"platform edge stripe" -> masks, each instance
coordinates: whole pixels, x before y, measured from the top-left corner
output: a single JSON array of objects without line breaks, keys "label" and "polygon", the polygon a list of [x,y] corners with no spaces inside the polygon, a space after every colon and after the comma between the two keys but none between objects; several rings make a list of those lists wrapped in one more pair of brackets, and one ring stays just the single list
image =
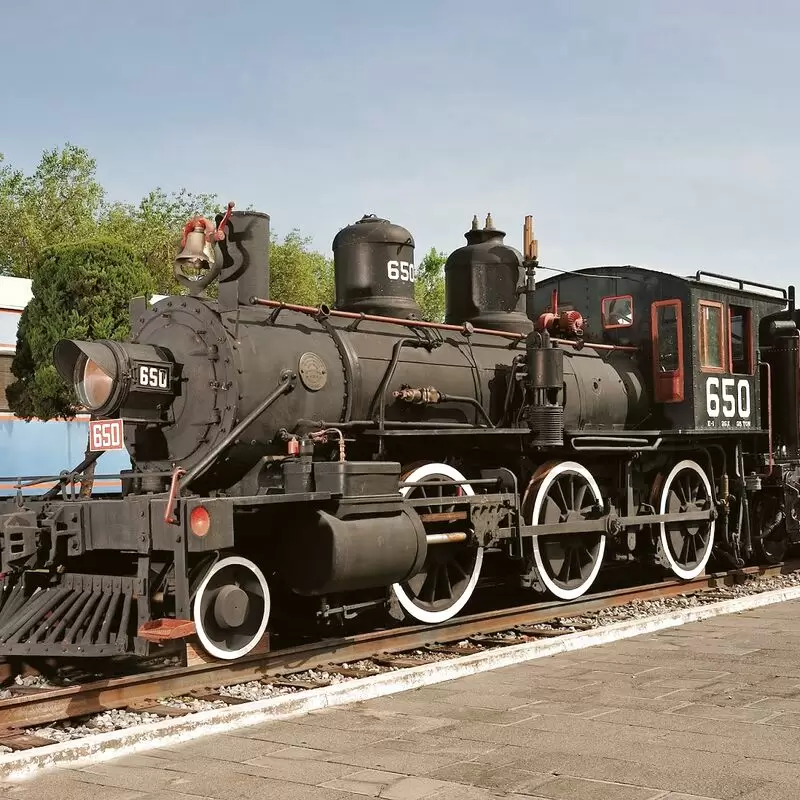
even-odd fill
[{"label": "platform edge stripe", "polygon": [[800,598],[800,585],[639,619],[635,619],[542,641],[520,644],[340,683],[327,687],[171,718],[130,729],[115,730],[94,736],[0,756],[0,779],[17,781],[35,777],[40,771],[65,766],[75,768],[161,747],[167,747],[214,734],[227,733],[236,729],[299,716],[317,710],[371,699],[439,683],[560,653],[584,649],[723,615],[741,612]]}]

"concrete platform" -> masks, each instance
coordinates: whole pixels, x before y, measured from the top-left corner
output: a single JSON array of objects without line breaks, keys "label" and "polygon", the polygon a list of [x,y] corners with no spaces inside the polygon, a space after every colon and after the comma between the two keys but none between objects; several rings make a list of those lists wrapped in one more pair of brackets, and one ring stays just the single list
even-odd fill
[{"label": "concrete platform", "polygon": [[84,800],[92,795],[107,800],[181,800],[214,799],[351,800],[378,797],[388,800],[485,800],[502,797],[524,800],[800,800],[800,601],[792,601],[504,668],[416,690],[258,726],[74,770],[54,770],[29,781],[0,785],[0,795],[25,800]]}]

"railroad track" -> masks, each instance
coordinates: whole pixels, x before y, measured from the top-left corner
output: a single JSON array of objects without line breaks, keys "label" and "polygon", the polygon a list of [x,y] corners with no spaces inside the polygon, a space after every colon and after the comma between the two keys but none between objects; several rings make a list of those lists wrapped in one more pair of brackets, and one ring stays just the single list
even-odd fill
[{"label": "railroad track", "polygon": [[[260,680],[284,691],[301,691],[329,685],[333,679],[366,677],[388,669],[418,666],[442,658],[454,658],[497,647],[566,634],[596,625],[592,623],[559,622],[632,603],[701,593],[739,584],[749,579],[762,579],[790,574],[800,570],[800,560],[767,567],[752,567],[705,575],[690,581],[669,581],[604,592],[574,602],[540,603],[458,617],[437,626],[414,626],[321,641],[262,654],[232,662],[211,662],[183,668],[169,668],[60,688],[9,687],[13,696],[0,700],[0,744],[13,751],[26,750],[54,743],[49,739],[28,733],[23,730],[119,708],[168,718],[188,714],[194,710],[170,705],[168,698],[184,697],[235,705],[249,700],[219,693],[220,687]],[[330,678],[297,678],[310,670],[323,670]]]}]

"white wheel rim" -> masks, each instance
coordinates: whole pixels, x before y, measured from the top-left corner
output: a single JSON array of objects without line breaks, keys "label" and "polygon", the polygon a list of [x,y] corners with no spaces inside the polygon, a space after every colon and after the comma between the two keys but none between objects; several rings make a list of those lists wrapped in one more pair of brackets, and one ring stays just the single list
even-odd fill
[{"label": "white wheel rim", "polygon": [[[448,620],[457,614],[464,607],[471,597],[477,584],[481,571],[484,553],[483,547],[477,548],[475,565],[469,581],[464,591],[458,599],[449,607],[440,611],[433,611],[421,608],[415,604],[414,600],[406,591],[400,583],[393,584],[392,589],[401,607],[413,618],[424,623],[439,623]],[[405,478],[406,482],[418,481],[436,475],[441,475],[456,481],[462,481],[466,478],[457,470],[450,465],[438,463],[429,463],[416,468]],[[465,495],[472,496],[476,493],[467,482],[460,486]],[[405,486],[401,488],[401,496],[406,497],[415,486]]]},{"label": "white wheel rim", "polygon": [[[679,577],[683,579],[692,579],[698,576],[704,569],[710,557],[713,547],[715,528],[715,521],[710,519],[709,534],[706,552],[695,567],[688,569],[683,568],[673,557],[668,531],[664,522],[660,522],[660,541],[664,555],[668,562],[671,570]],[[676,464],[668,476],[662,489],[659,510],[660,514],[665,514],[670,489],[675,478],[683,469],[688,469],[696,473],[700,478],[707,493],[708,498],[712,499],[711,485],[705,472],[695,461],[686,459]]]},{"label": "white wheel rim", "polygon": [[[580,585],[572,589],[567,589],[555,583],[550,576],[544,562],[537,536],[533,536],[533,554],[539,576],[546,587],[551,593],[560,599],[569,600],[582,596],[592,585],[602,565],[606,543],[606,536],[602,533],[594,566],[586,580]],[[602,497],[598,484],[588,470],[579,463],[566,461],[557,464],[544,476],[539,485],[531,516],[531,525],[539,524],[539,519],[544,501],[551,486],[557,478],[567,472],[573,472],[580,475],[587,483],[597,503],[602,503]]]},{"label": "white wheel rim", "polygon": [[[224,660],[232,660],[244,656],[256,646],[264,634],[269,621],[270,609],[270,595],[266,579],[262,572],[253,562],[238,556],[230,556],[216,563],[204,576],[196,593],[193,604],[193,615],[197,634],[204,648],[211,655]],[[264,600],[264,610],[263,617],[256,632],[247,644],[236,650],[227,650],[219,647],[211,640],[202,624],[202,601],[203,595],[212,577],[224,568],[235,565],[242,566],[250,570],[257,578]]]}]

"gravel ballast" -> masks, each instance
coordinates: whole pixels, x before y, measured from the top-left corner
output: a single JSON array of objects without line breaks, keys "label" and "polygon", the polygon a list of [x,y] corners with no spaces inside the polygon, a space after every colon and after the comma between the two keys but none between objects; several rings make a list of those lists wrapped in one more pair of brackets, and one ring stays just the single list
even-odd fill
[{"label": "gravel ballast", "polygon": [[[800,572],[768,578],[747,578],[743,583],[730,587],[723,587],[691,595],[632,602],[596,612],[562,618],[528,627],[531,631],[538,629],[555,631],[565,634],[668,613],[775,590],[800,586]],[[57,742],[80,739],[98,733],[146,724],[161,719],[157,714],[111,710],[80,719],[62,721],[49,725],[25,729],[25,733]],[[286,675],[277,686],[267,679],[217,687],[218,695],[245,701],[258,701],[304,690],[304,686],[292,687],[283,684],[291,681],[334,684],[356,680],[356,676],[344,675],[320,667]],[[161,698],[158,702],[166,707],[195,712],[227,707],[224,700],[211,700],[182,696]],[[337,669],[356,670],[367,676],[401,670],[402,667],[377,664],[369,658],[337,665]],[[417,649],[398,656],[404,659],[419,660],[420,664],[430,661],[457,658],[454,654],[434,653]],[[35,688],[47,688],[53,686],[38,675],[15,679],[17,685]],[[522,643],[527,639],[515,630],[489,634],[494,638],[505,638]],[[467,639],[451,645],[475,650],[489,648]],[[12,696],[12,690],[0,690],[0,698]],[[0,748],[0,753],[11,752],[9,748]]]}]

